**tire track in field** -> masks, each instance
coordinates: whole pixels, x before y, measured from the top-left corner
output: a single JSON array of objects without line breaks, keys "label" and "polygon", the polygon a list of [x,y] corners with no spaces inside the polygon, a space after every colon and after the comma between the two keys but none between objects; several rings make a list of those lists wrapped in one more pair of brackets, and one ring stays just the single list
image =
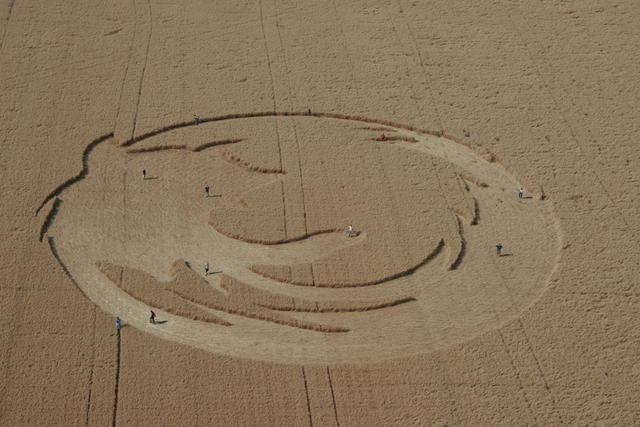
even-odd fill
[{"label": "tire track in field", "polygon": [[303,366],[301,369],[304,383],[305,393],[307,406],[309,422],[310,427],[313,427],[313,422],[312,418],[310,402],[308,388],[307,380],[306,376],[305,369]]},{"label": "tire track in field", "polygon": [[[264,23],[262,0],[258,0],[259,12],[259,16],[264,45],[265,54],[267,61],[270,81],[272,101],[272,109],[275,114],[277,110],[274,81],[270,54],[267,41]],[[277,119],[274,120],[275,128],[279,159],[279,169],[283,170],[282,154],[279,130]],[[287,238],[286,211],[285,195],[283,182],[281,180],[281,188],[283,209],[284,233],[285,239]]]},{"label": "tire track in field", "polygon": [[[558,409],[556,399],[551,391],[538,359],[534,352],[521,320],[519,320],[522,332],[526,339],[530,353],[537,365],[537,369],[540,374],[550,398],[554,409],[561,423],[565,423]],[[426,82],[428,82],[424,61],[421,55],[417,45],[415,36],[408,22],[404,17],[407,28],[411,35],[412,43],[416,54],[419,60],[421,69]],[[520,373],[510,355],[510,360],[518,378],[521,390],[523,391],[525,400],[534,418],[538,423],[531,403],[526,394],[522,381],[520,377]],[[559,106],[545,81],[542,78],[537,64],[534,64],[536,72],[545,89],[551,98],[558,109]],[[572,129],[563,113],[562,117],[566,125],[568,126],[575,143],[585,159],[587,158]],[[594,171],[594,175],[612,204],[615,204],[600,178]],[[479,208],[476,200],[474,208],[474,218],[479,217]],[[440,128],[444,130],[442,119],[435,106],[440,123]],[[506,350],[509,353],[501,331],[499,332]],[[433,100],[433,93],[428,85],[427,87]],[[590,168],[593,170],[593,165],[587,160]],[[522,34],[519,35],[522,41]],[[504,283],[503,277],[501,280]],[[512,293],[508,292],[509,296]],[[400,6],[399,0],[398,5]]]},{"label": "tire track in field", "polygon": [[[269,73],[272,101],[272,108],[273,112],[277,112],[277,106],[275,92],[275,87],[272,68],[271,62],[271,58],[265,31],[263,12],[262,2],[261,0],[258,2],[259,8],[260,22],[264,45],[265,54]],[[281,170],[283,167],[282,160],[282,156],[279,132],[278,130],[277,119],[275,125],[278,148],[279,158],[279,165]]]},{"label": "tire track in field", "polygon": [[85,423],[86,427],[90,426],[90,414],[92,394],[93,382],[95,363],[95,358],[96,348],[95,350],[96,338],[97,307],[94,303],[93,307],[92,322],[93,324],[92,329],[91,352],[91,358],[90,371],[88,383],[88,394],[86,406],[85,411]]},{"label": "tire track in field", "polygon": [[148,32],[146,47],[144,59],[144,63],[141,74],[138,87],[138,94],[136,102],[132,131],[131,132],[130,138],[134,137],[137,124],[137,120],[145,75],[147,67],[150,47],[150,43],[153,31],[153,16],[151,8],[151,0],[148,0],[147,2],[149,21],[149,34]]},{"label": "tire track in field", "polygon": [[[578,139],[573,127],[568,120],[563,109],[550,88],[548,83],[543,77],[538,63],[531,59],[534,71],[542,87],[549,97],[559,113],[561,119],[569,131],[571,138],[594,177],[612,206],[617,206],[608,189],[604,184]],[[547,392],[552,401],[554,410],[557,414],[561,423],[565,423],[558,408],[556,398],[552,392],[541,365],[534,351],[521,319],[518,319],[519,324],[522,332],[525,337],[529,351],[536,363],[537,369],[543,380]],[[516,26],[515,32],[520,41],[529,52],[530,59],[534,57],[523,36],[521,29]],[[633,230],[630,226],[621,210],[618,208],[619,216],[624,223],[627,231],[635,238],[635,234]],[[550,68],[542,56],[541,60],[546,68]]]},{"label": "tire track in field", "polygon": [[[460,248],[455,258],[449,265],[449,270],[456,270],[462,261],[465,254],[466,242],[463,232],[463,226],[459,215],[454,215],[458,232]],[[409,24],[405,18],[403,18],[411,42],[406,44],[414,46],[414,54],[417,58],[425,81],[423,88],[426,87],[428,96],[433,99],[422,58],[418,50],[414,35]],[[450,212],[454,212],[448,199],[443,185],[441,176],[439,172],[440,170],[433,159],[431,161],[436,176],[439,189],[442,196]],[[413,93],[417,93],[416,87],[422,86],[416,83],[412,77],[409,64],[407,60],[407,56],[403,55],[403,64],[407,72],[405,72]],[[403,45],[392,15],[387,13],[398,49],[398,51],[403,51]],[[426,116],[423,106],[415,97],[411,97],[415,107],[415,111],[419,111],[422,118]],[[438,120],[440,129],[443,129],[443,123],[439,112],[434,104],[436,118]],[[398,2],[398,7],[402,7]]]},{"label": "tire track in field", "polygon": [[13,8],[15,1],[16,0],[11,0],[9,7],[9,10],[7,16],[5,20],[5,25],[3,30],[2,37],[0,40],[0,52],[4,46],[4,42],[8,27],[12,13]]},{"label": "tire track in field", "polygon": [[536,367],[543,381],[545,388],[549,395],[553,404],[553,408],[557,414],[561,424],[564,424],[564,421],[560,412],[558,409],[557,403],[555,397],[551,391],[549,384],[539,361],[539,360],[534,351],[527,333],[521,318],[518,319],[520,328],[524,336],[530,353],[536,363]]},{"label": "tire track in field", "polygon": [[[551,99],[567,129],[568,129],[572,140],[586,163],[605,196],[615,208],[616,203],[611,195],[611,191],[606,187],[593,163],[590,158],[584,150],[576,134],[574,128],[569,121],[564,111],[546,80],[542,76],[538,63],[532,59],[531,62],[538,78],[547,94]],[[529,58],[535,58],[534,54],[529,47],[529,43],[526,43],[520,27],[516,26],[516,33],[521,43],[529,53]],[[626,232],[630,233],[636,241],[637,239],[633,227],[630,227],[626,217],[623,213],[624,209],[617,209],[619,215],[626,228]],[[540,55],[540,61],[547,69],[551,69],[550,64],[544,59],[544,55]],[[542,0],[538,0],[541,6],[545,6]],[[575,103],[569,98],[570,101],[577,110]]]},{"label": "tire track in field", "polygon": [[137,9],[135,0],[132,0],[134,21],[132,34],[129,45],[128,56],[128,60],[124,72],[121,84],[119,97],[118,104],[113,126],[114,130],[114,134],[116,133],[117,125],[120,113],[124,89],[128,74],[132,58],[133,47],[135,42],[135,38],[137,31],[138,24],[137,15]]},{"label": "tire track in field", "polygon": [[[95,363],[95,354],[97,311],[97,307],[94,303],[92,318],[93,322],[91,346],[91,355],[90,372],[88,382],[88,392],[87,401],[85,405],[85,425],[89,427],[93,382]],[[58,263],[67,277],[75,286],[84,297],[89,300],[87,295],[78,284],[60,257],[53,237],[48,237],[48,244],[51,253]],[[118,346],[118,362],[119,360],[119,344]],[[118,363],[118,372],[119,370],[119,361]],[[118,329],[118,336],[120,331]]]},{"label": "tire track in field", "polygon": [[497,330],[501,339],[502,344],[506,353],[508,357],[509,363],[511,367],[515,373],[519,389],[522,394],[527,406],[530,413],[533,418],[535,425],[540,425],[540,424],[537,418],[530,399],[527,394],[526,389],[524,386],[522,375],[515,363],[514,357],[509,350],[509,346],[507,344],[505,340],[504,335],[501,330]]},{"label": "tire track in field", "polygon": [[[286,56],[286,51],[283,44],[278,18],[278,13],[276,0],[274,0],[274,11],[275,25],[280,47],[282,51],[281,55],[283,60],[286,82],[290,100],[296,99],[296,95],[292,89],[290,81],[288,77],[290,74]],[[300,144],[298,135],[296,122],[292,121],[293,130],[297,148],[298,160],[298,167],[300,179],[300,186],[301,192],[305,234],[308,234],[307,215],[306,208],[304,184],[302,169],[302,161]],[[290,110],[293,110],[293,103],[291,100],[289,103]]]},{"label": "tire track in field", "polygon": [[352,81],[357,90],[358,86],[358,82],[355,76],[354,68],[353,63],[351,59],[351,54],[348,48],[346,37],[344,31],[344,25],[339,12],[338,11],[335,0],[332,0],[332,6],[334,10],[335,14],[336,21],[337,21],[340,33],[340,38],[342,39],[343,43],[342,43],[346,58],[349,65],[350,72]]},{"label": "tire track in field", "polygon": [[[4,408],[4,401],[10,385],[12,382],[9,376],[11,366],[13,365],[15,344],[17,339],[18,321],[28,304],[26,303],[27,295],[23,292],[19,292],[17,288],[14,288],[13,306],[15,307],[11,321],[9,330],[10,332],[8,337],[3,342],[7,349],[6,355],[1,366],[3,367],[0,378],[4,379],[0,383],[0,408]],[[18,283],[21,281],[18,276],[21,273],[17,272],[14,275],[15,282]],[[0,425],[2,425],[2,413],[0,410]]]},{"label": "tire track in field", "polygon": [[340,425],[338,417],[337,408],[334,390],[331,378],[330,372],[330,368],[327,366],[326,370],[332,399],[333,407],[334,409],[335,419],[337,427],[340,427]]},{"label": "tire track in field", "polygon": [[[454,391],[447,384],[451,382],[441,357],[436,355],[434,359],[437,365],[435,370],[439,375],[444,390],[444,394],[449,402],[448,407],[450,420],[455,424],[460,424],[462,421],[456,412],[456,406],[449,403],[459,400],[454,397]],[[403,20],[410,37],[409,44],[413,47],[414,55],[418,60],[424,81],[424,86],[430,99],[435,99],[428,80],[422,56],[420,55],[415,36],[405,15],[403,14]],[[435,171],[437,181],[440,191],[448,206],[450,211],[452,211],[449,202],[444,193],[440,175],[434,161],[432,159],[432,165]],[[400,51],[403,51],[401,38],[395,26],[393,17],[389,16],[396,42],[399,45]],[[438,108],[434,104],[435,114],[441,134],[444,134],[444,124]],[[403,58],[404,64],[406,68],[406,74],[410,82],[412,87],[414,87],[414,81],[411,75],[409,63],[404,55]],[[420,111],[424,118],[424,109],[421,103],[418,103],[417,99],[412,98],[418,111]],[[403,8],[398,0],[396,3],[398,7]]]},{"label": "tire track in field", "polygon": [[[410,37],[410,41],[414,51],[414,54],[418,61],[424,80],[425,86],[429,94],[430,99],[434,100],[436,99],[429,83],[428,74],[425,67],[425,62],[421,53],[418,46],[415,35],[407,19],[403,13],[404,22]],[[444,129],[444,125],[440,111],[437,107],[437,102],[434,102],[434,106],[435,114],[439,124],[440,129]],[[402,9],[402,7],[399,0],[395,3]]]},{"label": "tire track in field", "polygon": [[115,381],[114,388],[114,402],[112,412],[112,427],[116,427],[117,423],[117,414],[119,398],[119,385],[121,365],[121,330],[117,328],[117,337],[116,352],[115,356],[116,362]]},{"label": "tire track in field", "polygon": [[[602,190],[605,196],[609,201],[612,206],[616,207],[616,202],[613,198],[609,189],[604,183],[590,159],[590,157],[584,150],[576,134],[574,128],[569,121],[564,111],[550,87],[546,79],[543,78],[538,62],[534,61],[534,54],[528,46],[522,33],[521,27],[516,26],[515,32],[521,43],[529,53],[530,61],[542,87],[550,98],[566,128],[571,135],[571,139],[578,150],[581,154],[584,161],[587,165],[591,173]],[[626,232],[632,235],[634,240],[637,240],[633,227],[630,226],[625,215],[623,214],[624,210],[617,209],[618,214],[625,225]],[[552,69],[549,63],[545,60],[543,55],[540,55],[540,61],[545,68]],[[543,2],[540,0],[541,6],[545,6]],[[571,101],[575,108],[575,103]]]},{"label": "tire track in field", "polygon": [[[545,387],[546,392],[551,400],[551,405],[561,424],[565,423],[558,408],[556,400],[551,390],[548,382],[542,369],[538,359],[534,352],[523,324],[521,318],[518,318],[519,328],[523,334],[527,343],[528,349],[527,349],[536,363],[536,366]],[[502,332],[502,328],[497,330],[502,340],[503,344],[515,373],[518,380],[519,386],[534,418],[538,424],[537,418],[535,415],[533,406],[527,396],[525,386],[522,380],[520,371],[516,365],[514,359],[509,351],[509,347],[506,343]],[[512,291],[506,284],[507,282],[499,269],[495,268],[494,269],[499,278],[499,282],[503,284],[505,290],[512,304],[514,304],[514,300]]]},{"label": "tire track in field", "polygon": [[[354,68],[350,52],[347,46],[347,41],[339,11],[338,11],[335,0],[332,0],[332,4],[338,24],[340,28],[340,35],[343,41],[343,47],[346,53],[347,59],[349,66],[353,83],[357,86],[357,80],[356,80]],[[382,171],[383,177],[383,181],[389,195],[385,200],[390,200],[390,209],[395,212],[397,209],[397,205],[390,187],[389,186],[389,179],[384,167],[384,158],[380,151],[380,147],[376,144],[376,152],[377,154],[376,159],[379,165],[379,170]],[[393,215],[394,220],[393,223],[396,228],[396,235],[398,235],[399,228],[399,224],[397,220],[398,216]],[[405,255],[408,259],[408,255],[405,250]]]},{"label": "tire track in field", "polygon": [[[149,31],[147,37],[143,66],[138,86],[133,122],[129,139],[133,139],[137,125],[137,121],[145,76],[147,67],[150,48],[150,44],[153,31],[153,16],[151,8],[151,0],[147,0],[147,5],[149,21]],[[117,335],[115,359],[116,366],[115,371],[114,392],[112,414],[112,427],[116,427],[119,401],[119,385],[121,369],[121,354],[122,348],[121,329],[117,329],[116,333]],[[131,57],[126,66],[121,85],[118,108],[114,122],[114,134],[115,134],[120,112],[124,90],[131,61]],[[136,2],[133,0],[134,14],[134,29],[130,45],[129,55],[132,55],[138,24]],[[127,169],[125,155],[125,166],[123,176],[123,216],[126,216]],[[126,226],[126,219],[122,222]],[[124,233],[126,236],[126,228]]]}]

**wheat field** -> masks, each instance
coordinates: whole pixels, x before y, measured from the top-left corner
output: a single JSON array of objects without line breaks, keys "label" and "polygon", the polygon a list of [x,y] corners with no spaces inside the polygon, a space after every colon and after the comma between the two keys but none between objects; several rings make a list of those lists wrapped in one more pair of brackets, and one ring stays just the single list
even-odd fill
[{"label": "wheat field", "polygon": [[636,235],[640,229],[640,83],[638,79],[640,2],[555,0],[465,2],[461,1],[294,1],[290,0],[204,1],[133,0],[120,2],[0,0],[0,148],[2,215],[0,219],[0,426],[261,425],[358,426],[385,425],[640,425],[640,249]]}]

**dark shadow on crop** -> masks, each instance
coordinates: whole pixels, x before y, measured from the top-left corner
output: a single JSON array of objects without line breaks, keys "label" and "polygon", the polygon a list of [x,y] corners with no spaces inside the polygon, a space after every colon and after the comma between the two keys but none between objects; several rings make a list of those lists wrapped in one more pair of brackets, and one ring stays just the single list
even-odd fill
[{"label": "dark shadow on crop", "polygon": [[88,165],[88,159],[91,152],[101,143],[113,137],[114,133],[109,133],[98,138],[89,143],[83,151],[82,158],[82,170],[76,175],[58,186],[46,196],[44,200],[36,210],[36,216],[45,205],[45,204],[55,197],[59,196],[64,190],[83,179],[87,176],[89,168]]},{"label": "dark shadow on crop", "polygon": [[470,224],[473,226],[473,225],[477,225],[479,223],[480,215],[480,209],[478,200],[474,196],[473,200],[474,206],[473,216],[472,220]]},{"label": "dark shadow on crop", "polygon": [[54,239],[53,237],[48,237],[48,243],[52,254],[62,269],[64,273],[70,280],[75,286],[82,295],[88,298],[87,294],[83,291],[74,278],[71,274],[67,267],[61,259],[57,250]]},{"label": "dark shadow on crop", "polygon": [[223,140],[214,141],[207,143],[191,148],[184,144],[174,145],[167,145],[152,147],[138,148],[134,148],[128,149],[125,151],[129,154],[137,154],[157,152],[165,151],[180,150],[185,150],[195,152],[200,152],[213,147],[237,143],[242,141],[244,139],[227,139]]},{"label": "dark shadow on crop", "polygon": [[58,212],[60,206],[63,200],[56,198],[47,216],[42,224],[40,231],[39,237],[39,241],[42,242],[44,236],[48,230]]},{"label": "dark shadow on crop", "polygon": [[458,232],[460,240],[460,249],[456,258],[452,264],[450,265],[449,270],[455,270],[458,268],[462,261],[466,252],[466,241],[464,237],[462,221],[460,217],[456,215],[456,219],[458,227]]},{"label": "dark shadow on crop", "polygon": [[250,265],[249,270],[259,275],[273,280],[298,286],[313,286],[323,288],[351,288],[371,286],[380,284],[413,274],[415,271],[428,263],[438,256],[442,251],[445,245],[444,239],[441,239],[435,249],[417,264],[407,269],[385,277],[380,279],[366,282],[354,283],[343,283],[339,282],[321,283],[316,282],[312,284],[289,279],[284,281],[282,277],[279,277],[271,271],[264,269],[272,266],[258,265]]}]

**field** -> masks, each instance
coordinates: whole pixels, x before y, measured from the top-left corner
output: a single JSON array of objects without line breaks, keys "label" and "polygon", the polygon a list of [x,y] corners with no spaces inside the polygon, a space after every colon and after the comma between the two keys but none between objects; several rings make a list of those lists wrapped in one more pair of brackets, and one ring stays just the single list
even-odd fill
[{"label": "field", "polygon": [[0,152],[2,212],[0,219],[0,425],[312,425],[640,425],[640,247],[636,241],[640,226],[640,82],[637,76],[640,2],[554,0],[470,2],[458,1],[201,1],[133,0],[125,2],[0,0]]}]

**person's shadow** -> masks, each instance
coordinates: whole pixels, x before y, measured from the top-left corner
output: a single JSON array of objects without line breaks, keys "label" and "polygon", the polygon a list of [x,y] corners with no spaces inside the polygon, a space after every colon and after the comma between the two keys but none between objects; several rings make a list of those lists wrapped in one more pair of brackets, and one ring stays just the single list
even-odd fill
[{"label": "person's shadow", "polygon": [[501,254],[498,256],[503,257],[508,257],[513,255],[510,253],[503,253],[505,254]]},{"label": "person's shadow", "polygon": [[164,324],[168,322],[168,320],[156,320],[155,324]]}]

